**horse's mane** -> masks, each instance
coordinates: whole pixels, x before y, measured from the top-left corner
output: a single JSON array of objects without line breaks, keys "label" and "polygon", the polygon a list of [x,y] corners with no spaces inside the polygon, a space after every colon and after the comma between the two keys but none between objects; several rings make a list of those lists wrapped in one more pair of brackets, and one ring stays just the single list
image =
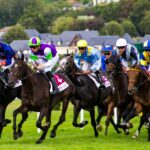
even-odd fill
[{"label": "horse's mane", "polygon": [[137,65],[132,69],[136,69],[140,71],[141,71],[141,72],[144,76],[148,78],[149,76],[147,72],[140,66],[142,65]]}]

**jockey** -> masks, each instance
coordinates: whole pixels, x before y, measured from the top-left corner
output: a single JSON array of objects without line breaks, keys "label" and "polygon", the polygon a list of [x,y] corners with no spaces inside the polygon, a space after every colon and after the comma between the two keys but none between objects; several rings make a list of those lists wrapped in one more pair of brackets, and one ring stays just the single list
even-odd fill
[{"label": "jockey", "polygon": [[100,50],[99,52],[96,48],[89,46],[88,45],[87,41],[83,39],[82,39],[77,42],[77,46],[78,50],[76,52],[74,57],[74,61],[77,67],[81,69],[82,70],[84,74],[88,74],[95,73],[97,77],[98,78],[101,85],[102,87],[102,80],[100,74],[101,61]]},{"label": "jockey", "polygon": [[54,45],[52,44],[41,43],[40,39],[37,37],[33,37],[29,40],[28,44],[30,48],[30,58],[35,66],[40,70],[42,70],[43,69],[47,76],[51,81],[54,88],[54,90],[53,94],[59,93],[58,92],[58,88],[56,83],[53,77],[53,74],[51,72],[53,68],[54,68],[57,63],[59,59],[59,56],[56,49]]},{"label": "jockey", "polygon": [[138,51],[136,47],[130,44],[128,44],[126,40],[122,38],[121,38],[117,40],[116,43],[116,48],[117,46],[116,52],[119,56],[120,54],[122,64],[123,64],[125,71],[128,71],[130,67],[134,67],[135,65],[139,63],[139,56]]},{"label": "jockey", "polygon": [[144,51],[141,56],[140,59],[140,64],[145,71],[146,69],[146,73],[147,71],[149,75],[150,73],[150,40],[148,40],[144,42],[143,47]]},{"label": "jockey", "polygon": [[114,52],[112,46],[108,45],[107,45],[103,47],[102,50],[101,63],[102,64],[101,66],[101,70],[105,75],[106,73],[106,65],[107,59],[109,59],[113,54],[114,56]]},{"label": "jockey", "polygon": [[0,41],[0,66],[1,70],[5,71],[3,73],[1,72],[0,71],[1,75],[0,73],[1,78],[5,84],[6,85],[8,81],[8,78],[9,68],[13,65],[14,61],[15,52],[14,51],[10,46],[10,45],[7,44]]}]

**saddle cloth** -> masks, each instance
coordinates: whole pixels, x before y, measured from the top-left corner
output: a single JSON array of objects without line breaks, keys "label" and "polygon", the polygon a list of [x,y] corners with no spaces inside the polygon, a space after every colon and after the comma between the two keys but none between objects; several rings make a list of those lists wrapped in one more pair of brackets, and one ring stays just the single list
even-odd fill
[{"label": "saddle cloth", "polygon": [[[102,81],[105,87],[106,88],[112,85],[110,83],[109,81],[105,76],[102,76]],[[99,88],[100,87],[100,83],[95,79],[95,75],[91,74],[93,75],[88,75],[94,82],[97,88]]]},{"label": "saddle cloth", "polygon": [[[66,81],[57,74],[54,74],[54,78],[59,90],[59,92],[60,92],[64,90],[68,87],[69,87],[69,86]],[[53,92],[53,87],[50,81],[50,86],[51,84],[50,88],[51,86],[50,91],[51,92]]]}]

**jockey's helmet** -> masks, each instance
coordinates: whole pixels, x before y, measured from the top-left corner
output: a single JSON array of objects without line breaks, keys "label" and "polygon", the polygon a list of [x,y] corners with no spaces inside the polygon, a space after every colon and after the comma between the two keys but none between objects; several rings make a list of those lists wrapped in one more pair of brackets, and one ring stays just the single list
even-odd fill
[{"label": "jockey's helmet", "polygon": [[117,40],[116,43],[116,47],[123,47],[127,46],[127,41],[125,39],[121,38]]},{"label": "jockey's helmet", "polygon": [[143,49],[146,51],[150,51],[150,40],[146,40],[143,44]]},{"label": "jockey's helmet", "polygon": [[88,46],[88,42],[86,40],[82,39],[77,42],[77,47],[80,48],[80,47],[85,48]]},{"label": "jockey's helmet", "polygon": [[32,37],[29,41],[28,43],[29,47],[34,47],[32,46],[36,47],[40,46],[41,42],[41,40],[37,37]]},{"label": "jockey's helmet", "polygon": [[113,51],[113,50],[112,46],[108,45],[107,45],[103,47],[102,50],[102,51],[106,52],[104,51],[110,51],[108,52],[112,51]]}]

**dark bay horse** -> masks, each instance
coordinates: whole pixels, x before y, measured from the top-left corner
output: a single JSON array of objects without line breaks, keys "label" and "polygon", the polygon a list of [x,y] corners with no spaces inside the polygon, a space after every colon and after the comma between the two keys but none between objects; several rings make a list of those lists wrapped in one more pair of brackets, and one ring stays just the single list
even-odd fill
[{"label": "dark bay horse", "polygon": [[[74,113],[73,124],[75,127],[79,127],[81,128],[87,124],[88,122],[89,121],[85,121],[81,123],[78,123],[77,120],[79,114],[81,109],[83,109],[89,111],[91,120],[91,125],[93,126],[94,132],[95,137],[99,136],[96,128],[96,123],[97,121],[97,125],[98,125],[102,117],[107,111],[108,104],[110,104],[109,107],[112,107],[112,103],[108,102],[111,100],[109,100],[112,96],[112,88],[110,87],[107,88],[102,90],[99,89],[94,82],[90,77],[89,75],[85,74],[83,74],[81,70],[76,66],[73,59],[73,55],[63,57],[59,62],[59,65],[58,70],[63,70],[73,83],[74,83],[76,91],[75,92],[74,99],[71,100],[73,105],[74,105]],[[94,107],[97,106],[101,109],[101,111],[98,117],[96,121],[95,122],[95,112]],[[118,133],[119,133],[118,129],[115,124],[112,118],[109,118],[109,119]],[[108,127],[107,121],[106,123],[106,127]],[[107,130],[105,133],[107,134]],[[107,107],[106,105],[107,103]]]},{"label": "dark bay horse", "polygon": [[9,104],[16,98],[22,99],[21,98],[21,86],[15,87],[16,88],[5,87],[5,83],[3,82],[4,78],[3,80],[4,75],[6,78],[6,73],[2,71],[0,73],[0,136],[1,138],[2,131],[5,126],[12,121],[8,120],[10,119],[5,119],[5,115],[6,109],[8,105]]},{"label": "dark bay horse", "polygon": [[133,104],[132,98],[129,94],[128,96],[128,78],[127,74],[123,71],[123,68],[120,59],[120,57],[116,55],[114,55],[109,58],[107,66],[108,71],[112,80],[112,84],[114,88],[114,94],[113,101],[115,106],[117,106],[118,110],[118,126],[119,126],[121,122],[121,118],[125,116],[126,116],[128,111],[126,111],[129,105]]},{"label": "dark bay horse", "polygon": [[[28,112],[31,111],[37,111],[41,112],[36,123],[36,126],[42,130],[43,132],[41,136],[36,142],[36,143],[40,143],[45,139],[46,135],[51,123],[51,113],[53,108],[58,102],[62,101],[63,103],[62,108],[62,112],[58,123],[53,128],[51,136],[55,137],[56,133],[56,129],[57,129],[59,125],[65,121],[65,115],[71,96],[74,92],[74,87],[73,85],[68,78],[63,75],[59,75],[67,82],[69,86],[66,89],[55,95],[50,95],[50,91],[49,93],[50,87],[49,81],[43,72],[37,73],[31,70],[31,69],[23,60],[23,54],[22,57],[17,59],[11,69],[11,73],[9,79],[9,84],[13,86],[15,82],[19,79],[22,81],[22,89],[21,93],[22,103],[20,107],[13,111],[13,131],[14,139],[16,139],[22,136],[23,134],[22,129],[21,129],[24,122],[28,117]],[[16,123],[16,118],[18,113],[22,113],[22,119],[19,123],[18,125],[18,129],[17,130]],[[46,121],[44,125],[42,125],[42,121],[44,117],[46,117]]]}]

